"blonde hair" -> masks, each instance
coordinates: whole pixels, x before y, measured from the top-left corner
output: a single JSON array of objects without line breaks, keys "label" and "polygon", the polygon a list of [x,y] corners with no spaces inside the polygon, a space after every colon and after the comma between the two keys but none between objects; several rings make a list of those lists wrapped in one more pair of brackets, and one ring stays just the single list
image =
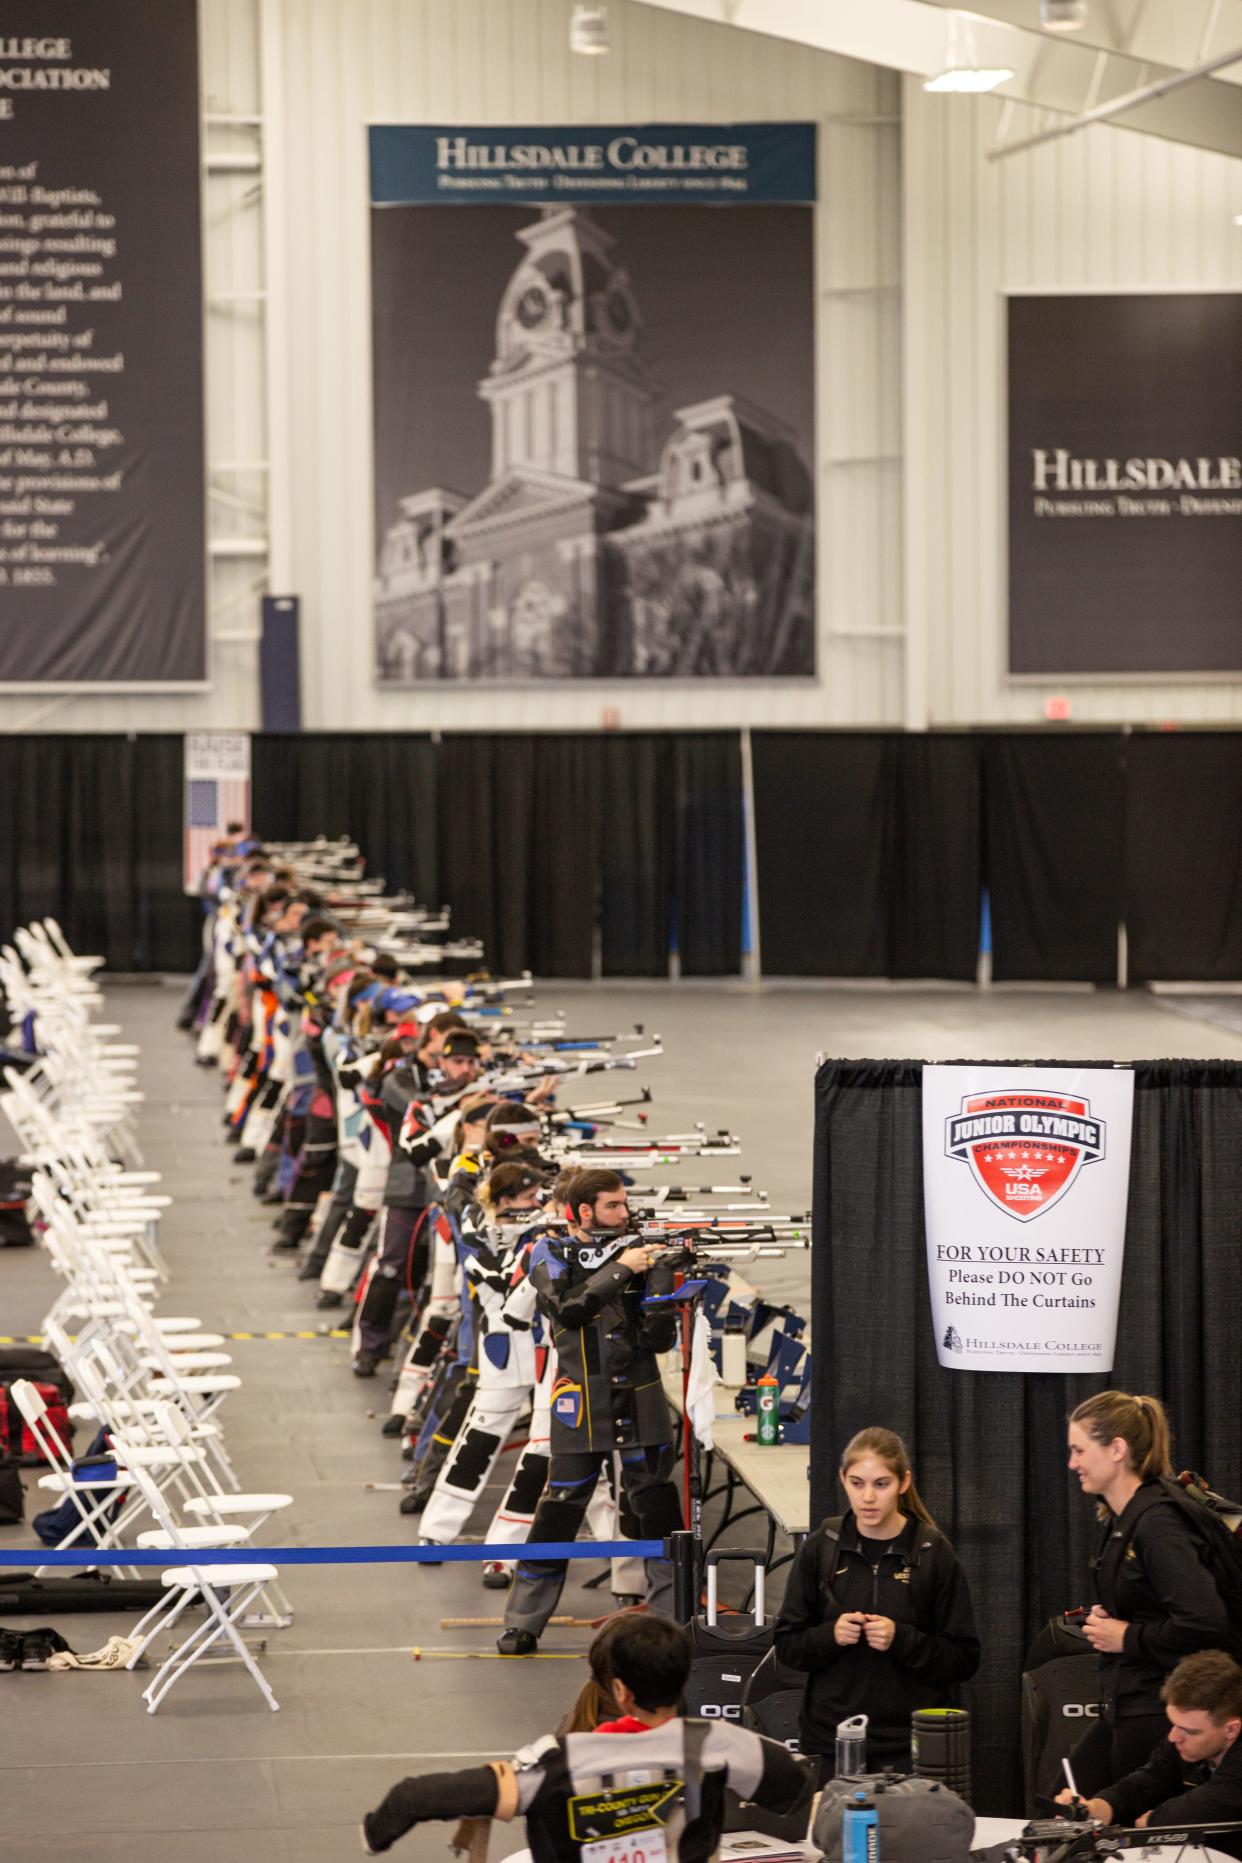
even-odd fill
[{"label": "blonde hair", "polygon": [[1108,1390],[1084,1401],[1071,1413],[1070,1422],[1082,1425],[1095,1442],[1106,1445],[1119,1438],[1127,1444],[1127,1465],[1143,1482],[1172,1475],[1170,1426],[1164,1405],[1155,1397]]},{"label": "blonde hair", "polygon": [[901,1483],[909,1476],[909,1484],[898,1496],[898,1507],[903,1514],[917,1518],[928,1526],[935,1527],[935,1522],[918,1492],[913,1476],[909,1455],[903,1440],[893,1431],[873,1426],[860,1431],[853,1437],[843,1453],[839,1471],[842,1479],[854,1463],[867,1455],[873,1455],[885,1463]]}]

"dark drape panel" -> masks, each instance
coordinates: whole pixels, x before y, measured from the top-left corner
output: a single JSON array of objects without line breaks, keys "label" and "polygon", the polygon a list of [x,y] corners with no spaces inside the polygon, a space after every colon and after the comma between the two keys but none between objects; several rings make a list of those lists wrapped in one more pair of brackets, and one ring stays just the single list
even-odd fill
[{"label": "dark drape panel", "polygon": [[986,871],[991,903],[994,977],[998,980],[1114,981],[1117,973],[1117,930],[1124,913],[1122,856],[1124,824],[1122,741],[1120,735],[1019,734],[987,738],[984,748]]},{"label": "dark drape panel", "polygon": [[785,732],[752,733],[755,823],[763,969],[771,975],[883,976],[888,966],[889,877],[893,818],[893,765],[885,735]]},{"label": "dark drape panel", "polygon": [[600,744],[601,770],[599,877],[603,976],[667,975],[674,859],[674,838],[668,803],[670,788],[670,741],[660,734],[607,735]]},{"label": "dark drape panel", "polygon": [[973,738],[935,734],[753,733],[756,834],[763,965],[767,974],[973,978],[977,963],[981,878],[979,745]]},{"label": "dark drape panel", "polygon": [[1242,971],[1242,734],[1175,733],[1131,736],[1126,747],[1127,784],[1125,850],[1130,973],[1137,980],[1237,980]]},{"label": "dark drape panel", "polygon": [[1176,1465],[1201,1467],[1227,1493],[1242,1479],[1242,1368],[1233,1321],[1242,1300],[1242,1253],[1236,1246],[1236,1212],[1242,1192],[1242,1068],[1233,1063],[1139,1062],[1117,1360],[1111,1378],[952,1372],[937,1364],[927,1284],[922,1203],[920,1063],[826,1063],[817,1073],[813,1275],[814,1379],[811,1462],[813,1519],[838,1510],[836,1470],[841,1450],[856,1429],[874,1423],[897,1429],[911,1449],[921,1490],[967,1569],[984,1647],[983,1667],[963,1698],[973,1712],[978,1809],[1012,1813],[1021,1803],[1019,1676],[1025,1647],[1047,1617],[1091,1597],[1088,1561],[1097,1537],[1093,1516],[1067,1475],[1064,1444],[1066,1415],[1081,1398],[1106,1384],[1160,1395],[1172,1410]]},{"label": "dark drape panel", "polygon": [[892,837],[888,975],[898,978],[942,978],[973,982],[977,972],[982,875],[981,818],[981,758],[979,741],[970,736],[903,734],[890,740],[897,773],[891,792],[897,817]]},{"label": "dark drape panel", "polygon": [[7,802],[0,828],[0,909],[4,939],[30,918],[56,917],[76,950],[104,954],[112,971],[183,970],[196,961],[195,917],[182,888],[182,738],[173,736],[65,735],[8,737],[0,742],[0,776]]},{"label": "dark drape panel", "polygon": [[[183,825],[184,739],[180,734],[140,735],[131,741],[132,768],[131,799],[134,844],[133,885],[134,913],[133,946],[130,967],[136,971],[161,970],[175,973],[193,968],[199,958],[202,918],[200,901],[186,896],[183,885]],[[108,955],[113,968],[121,967]]]},{"label": "dark drape panel", "polygon": [[394,888],[408,888],[421,902],[439,905],[435,748],[429,735],[334,734],[257,734],[252,740],[252,815],[257,830],[274,841],[346,835],[357,841],[371,871],[384,876]]},{"label": "dark drape panel", "polygon": [[545,975],[583,977],[591,975],[596,882],[598,766],[597,740],[572,736],[502,737],[454,733],[437,746],[437,798],[439,818],[440,893],[452,909],[454,926],[464,935],[481,936],[489,963],[504,974],[529,968]]},{"label": "dark drape panel", "polygon": [[686,975],[737,975],[741,964],[741,922],[744,873],[741,747],[738,733],[677,736],[673,741],[673,776],[676,812],[675,923],[682,974]]}]

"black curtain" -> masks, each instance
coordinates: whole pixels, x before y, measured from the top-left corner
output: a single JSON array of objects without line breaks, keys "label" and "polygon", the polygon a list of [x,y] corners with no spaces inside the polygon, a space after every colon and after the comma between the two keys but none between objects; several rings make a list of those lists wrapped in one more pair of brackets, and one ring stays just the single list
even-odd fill
[{"label": "black curtain", "polygon": [[430,736],[359,734],[256,735],[252,744],[253,818],[258,831],[275,840],[349,834],[359,843],[371,869],[430,904],[449,904],[457,931],[481,938],[491,967],[573,978],[591,976],[597,912],[601,918],[604,974],[665,975],[672,929],[676,928],[686,974],[735,974],[739,970],[743,847],[740,752],[737,734],[450,734],[435,742]]},{"label": "black curtain", "polygon": [[890,894],[888,975],[897,978],[940,978],[973,982],[977,974],[982,880],[981,809],[981,749],[978,740],[970,735],[906,734],[889,740],[897,772],[892,791],[896,813]]},{"label": "black curtain", "polygon": [[773,975],[884,976],[888,968],[889,878],[894,820],[892,760],[885,735],[787,732],[752,733],[759,908],[764,972]]},{"label": "black curtain", "polygon": [[670,947],[674,859],[674,838],[669,799],[671,787],[670,741],[664,734],[610,734],[601,741],[601,804],[599,862],[602,972],[604,976],[667,976]]},{"label": "black curtain", "polygon": [[992,917],[994,979],[1107,982],[1117,979],[1117,928],[1124,915],[1123,870],[1124,805],[1122,739],[1118,734],[1041,734],[991,736],[984,744],[984,805],[987,875]]},{"label": "black curtain", "polygon": [[676,735],[672,743],[675,808],[675,925],[682,975],[737,975],[740,970],[744,873],[744,835],[741,748],[738,733]]},{"label": "black curtain", "polygon": [[276,841],[348,836],[356,841],[371,871],[385,877],[393,887],[410,889],[421,902],[439,905],[435,748],[429,734],[316,734],[260,734],[252,739],[252,817],[257,831]]},{"label": "black curtain", "polygon": [[1238,980],[1242,968],[1242,734],[1172,733],[1131,736],[1127,744],[1125,863],[1130,968],[1134,980]]},{"label": "black curtain", "polygon": [[437,745],[437,800],[439,816],[440,894],[451,907],[456,931],[481,938],[489,965],[505,974],[529,968],[547,976],[587,977],[591,974],[598,833],[598,772],[596,739],[572,736],[520,737],[453,734]]},{"label": "black curtain", "polygon": [[764,971],[773,975],[942,977],[973,981],[977,960],[981,879],[979,748],[971,737],[933,735],[761,732],[752,735],[759,900]]},{"label": "black curtain", "polygon": [[1236,1245],[1236,1213],[1242,1193],[1242,1067],[1234,1063],[1138,1062],[1125,1256],[1116,1363],[1110,1378],[944,1371],[937,1361],[928,1293],[922,1199],[921,1063],[829,1063],[816,1077],[813,1285],[812,1515],[815,1519],[840,1510],[836,1473],[840,1452],[855,1430],[873,1423],[897,1429],[911,1450],[921,1491],[967,1569],[984,1648],[983,1667],[963,1699],[972,1711],[977,1808],[984,1813],[1013,1813],[1021,1803],[1019,1676],[1029,1639],[1051,1615],[1091,1598],[1088,1562],[1097,1538],[1092,1514],[1067,1476],[1065,1418],[1081,1398],[1107,1385],[1162,1396],[1172,1412],[1176,1465],[1201,1468],[1227,1493],[1242,1480],[1242,1367],[1234,1320],[1242,1302],[1242,1253]]},{"label": "black curtain", "polygon": [[178,736],[65,735],[11,736],[0,740],[0,776],[8,803],[0,829],[0,920],[5,938],[29,919],[53,916],[77,951],[103,954],[113,971],[185,970],[197,960],[197,907],[186,899],[182,884],[182,739]]}]

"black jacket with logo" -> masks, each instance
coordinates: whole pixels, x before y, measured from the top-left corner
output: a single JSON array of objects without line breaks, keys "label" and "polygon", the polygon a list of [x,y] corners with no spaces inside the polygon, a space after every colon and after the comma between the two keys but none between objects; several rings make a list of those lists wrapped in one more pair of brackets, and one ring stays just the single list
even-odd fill
[{"label": "black jacket with logo", "polygon": [[1111,1615],[1128,1623],[1121,1653],[1100,1656],[1101,1700],[1111,1718],[1163,1712],[1159,1691],[1162,1683],[1183,1656],[1200,1649],[1232,1647],[1227,1612],[1192,1525],[1183,1520],[1175,1503],[1162,1499],[1157,1483],[1142,1484],[1120,1515],[1106,1523],[1095,1565],[1098,1600]]},{"label": "black jacket with logo", "polygon": [[584,1266],[571,1237],[552,1234],[540,1238],[529,1257],[528,1273],[558,1356],[551,1398],[550,1448],[553,1454],[667,1445],[672,1439],[672,1429],[656,1354],[672,1349],[678,1337],[677,1308],[644,1309],[644,1298],[672,1292],[676,1273],[669,1262],[658,1261],[644,1274],[636,1274],[614,1258],[597,1267]]},{"label": "black jacket with logo", "polygon": [[[1215,1767],[1185,1763],[1167,1738],[1156,1748],[1143,1766],[1100,1793],[1112,1807],[1118,1824],[1132,1826],[1143,1813],[1150,1812],[1149,1827],[1179,1827],[1191,1824],[1242,1820],[1242,1742],[1234,1742]],[[1207,1839],[1213,1851],[1242,1860],[1242,1833],[1215,1835]]]},{"label": "black jacket with logo", "polygon": [[[909,1758],[912,1711],[948,1704],[955,1685],[975,1674],[981,1656],[966,1578],[946,1538],[914,1517],[872,1564],[874,1541],[863,1547],[852,1511],[840,1518],[827,1520],[805,1541],[795,1557],[774,1635],[778,1661],[808,1674],[801,1721],[803,1751],[831,1755],[838,1722],[860,1713],[868,1715],[868,1766]],[[857,1610],[887,1617],[897,1625],[890,1649],[875,1651],[864,1641],[843,1648],[834,1640],[837,1617]]]}]

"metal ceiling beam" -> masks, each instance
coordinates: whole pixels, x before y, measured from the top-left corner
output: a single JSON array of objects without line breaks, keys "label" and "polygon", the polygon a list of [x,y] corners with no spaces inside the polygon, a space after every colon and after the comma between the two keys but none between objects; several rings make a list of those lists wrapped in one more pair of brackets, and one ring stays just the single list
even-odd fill
[{"label": "metal ceiling beam", "polygon": [[[1016,75],[995,94],[1073,117],[1116,104],[1108,120],[1122,126],[1242,159],[1242,110],[1235,85],[1209,76],[1197,77],[1150,101],[1136,102],[1132,94],[1186,74],[1142,58],[1075,41],[1078,35],[1054,35],[1016,27],[1006,20],[969,13],[978,64],[1011,68]],[[950,12],[936,0],[630,0],[630,4],[647,6],[709,24],[733,27],[927,78],[944,69],[949,57]],[[1122,30],[1135,23],[1135,14],[1118,11]],[[1037,0],[1025,0],[1030,18],[1037,19]],[[984,8],[1007,4],[1007,0],[978,0]],[[1092,0],[1092,14],[1102,1]]]},{"label": "metal ceiling beam", "polygon": [[[989,152],[988,160],[995,161],[1074,133],[1095,123],[1119,120],[1136,110],[1167,98],[1182,87],[1194,84],[1226,67],[1242,65],[1242,46],[1191,70],[1174,74],[1104,105],[1088,110],[1076,117],[1030,136],[997,147]],[[1242,111],[1242,100],[1231,100],[1234,111]]]},{"label": "metal ceiling beam", "polygon": [[[1087,18],[1083,26],[1061,40],[1079,47],[1123,56],[1171,70],[1183,70],[1200,65],[1242,41],[1242,0],[1133,0],[1088,0]],[[970,11],[1019,30],[1038,31],[1039,0],[970,0]],[[1222,81],[1242,85],[1242,73],[1227,68],[1218,74]],[[920,0],[924,4],[952,10],[958,0]]]}]

